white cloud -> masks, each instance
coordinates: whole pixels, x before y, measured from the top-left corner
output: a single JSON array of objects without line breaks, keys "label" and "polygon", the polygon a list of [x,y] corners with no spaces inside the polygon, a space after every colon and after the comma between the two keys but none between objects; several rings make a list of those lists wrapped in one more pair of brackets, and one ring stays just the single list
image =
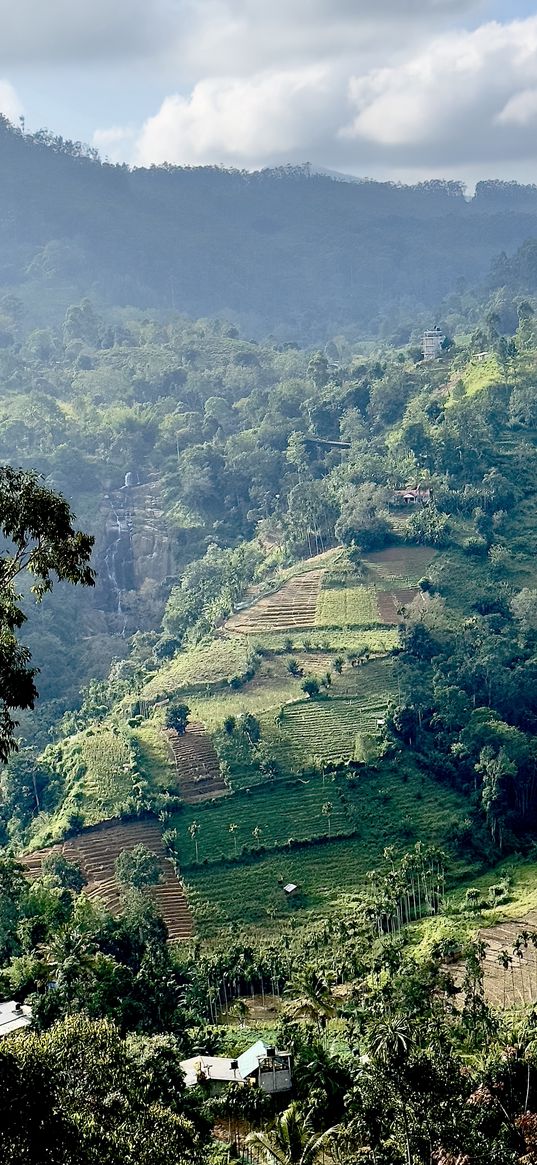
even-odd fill
[{"label": "white cloud", "polygon": [[312,55],[341,52],[350,43],[357,52],[371,41],[399,38],[403,28],[407,37],[414,37],[419,28],[430,28],[479,8],[483,0],[375,0],[323,0],[251,0],[15,0],[0,0],[0,64],[67,63],[114,60],[130,60],[133,56],[155,61],[165,58],[184,74],[188,70],[192,82],[212,73],[258,71],[275,62],[312,61]]},{"label": "white cloud", "polygon": [[350,99],[356,110],[354,118],[340,132],[341,141],[368,144],[386,157],[399,157],[403,151],[437,163],[444,155],[447,166],[474,159],[527,157],[535,151],[531,133],[512,134],[513,123],[525,129],[537,107],[534,87],[537,83],[537,16],[503,25],[494,21],[473,31],[450,32],[439,37],[404,63],[351,78],[349,84]]},{"label": "white cloud", "polygon": [[403,57],[391,54],[390,64],[358,70],[354,53],[349,51],[319,63],[259,71],[249,76],[216,76],[198,81],[187,95],[168,96],[157,113],[145,122],[138,139],[134,158],[139,164],[168,161],[178,163],[221,162],[249,167],[301,160],[360,173],[442,172],[469,175],[472,165],[533,158],[534,146],[532,127],[537,115],[537,20],[537,16],[505,24],[492,22],[472,30],[445,30]]},{"label": "white cloud", "polygon": [[16,123],[23,113],[23,106],[13,86],[6,80],[0,79],[0,113],[7,117],[10,122]]},{"label": "white cloud", "polygon": [[509,99],[504,107],[498,115],[497,120],[499,124],[525,126],[529,125],[537,120],[537,88],[529,88],[516,93]]},{"label": "white cloud", "polygon": [[92,139],[92,145],[97,148],[102,158],[114,162],[121,162],[130,151],[136,133],[131,127],[114,126],[108,128],[95,130]]},{"label": "white cloud", "polygon": [[0,64],[9,63],[10,71],[18,64],[50,64],[112,59],[129,59],[133,56],[149,56],[169,41],[170,34],[183,35],[182,16],[188,4],[171,0],[15,0],[0,0]]},{"label": "white cloud", "polygon": [[326,138],[333,134],[344,97],[344,83],[325,66],[317,65],[301,69],[259,74],[250,78],[216,78],[199,82],[187,98],[177,95],[166,98],[157,114],[145,123],[137,145],[136,160],[139,164],[168,161],[179,163],[218,161],[242,165],[262,165],[269,159],[300,157],[304,160],[313,147],[323,147]]}]

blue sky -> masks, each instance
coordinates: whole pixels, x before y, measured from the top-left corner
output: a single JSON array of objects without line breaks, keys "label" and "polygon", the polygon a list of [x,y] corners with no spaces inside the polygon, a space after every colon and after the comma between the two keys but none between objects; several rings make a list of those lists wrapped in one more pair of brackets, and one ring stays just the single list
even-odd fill
[{"label": "blue sky", "polygon": [[144,165],[152,162],[221,163],[252,168],[290,161],[305,161],[354,174],[411,180],[440,176],[459,177],[471,186],[480,176],[537,180],[537,0],[319,0],[175,0],[0,0],[0,109],[14,120],[22,113],[31,129],[42,127],[96,144],[104,157]]}]

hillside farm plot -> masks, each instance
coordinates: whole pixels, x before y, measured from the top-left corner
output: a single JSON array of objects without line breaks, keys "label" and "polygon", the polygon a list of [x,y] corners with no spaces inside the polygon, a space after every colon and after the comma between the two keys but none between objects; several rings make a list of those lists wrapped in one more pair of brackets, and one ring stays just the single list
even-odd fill
[{"label": "hillside farm plot", "polygon": [[334,628],[353,627],[369,627],[381,621],[389,622],[379,617],[376,592],[372,589],[361,585],[357,586],[327,588],[320,591],[318,598],[315,619],[316,628],[330,627]]},{"label": "hillside farm plot", "polygon": [[358,652],[362,649],[373,654],[384,654],[397,646],[398,640],[397,631],[379,624],[372,628],[316,628],[313,632],[275,633],[256,636],[256,641],[266,649],[278,652],[287,651],[289,643],[293,650],[301,652],[304,647],[304,642],[308,641],[308,651],[305,656],[306,662],[310,648],[319,652],[329,652],[336,655],[348,652]]},{"label": "hillside farm plot", "polygon": [[296,575],[287,581],[274,593],[258,600],[251,606],[232,615],[226,625],[226,630],[246,634],[314,628],[317,600],[324,572],[323,568]]},{"label": "hillside farm plot", "polygon": [[[537,951],[528,935],[537,930],[537,912],[534,911],[520,920],[510,919],[496,925],[480,930],[478,939],[487,945],[483,965],[484,987],[487,1000],[494,1006],[508,1008],[524,1006],[537,1000]],[[513,946],[522,934],[526,934],[526,945],[521,941],[519,955],[513,951]],[[506,953],[510,958],[504,960],[502,952]]]},{"label": "hillside farm plot", "polygon": [[436,553],[433,548],[423,546],[402,545],[387,548],[381,551],[368,554],[365,561],[369,571],[369,580],[372,585],[381,590],[403,589],[415,587],[431,565]]},{"label": "hillside farm plot", "polygon": [[[322,804],[331,803],[330,832],[334,836],[351,832],[353,826],[339,797],[338,788],[332,780],[322,781],[320,777],[313,777],[309,780],[279,781],[254,788],[249,792],[236,793],[230,798],[217,803],[184,810],[173,817],[173,826],[177,830],[180,861],[182,866],[195,861],[195,843],[189,833],[189,828],[194,821],[199,827],[196,837],[200,862],[230,858],[241,854],[242,847],[252,848],[285,846],[291,837],[299,840],[327,836],[329,827],[327,816],[322,813]],[[230,831],[230,825],[235,825],[236,829]]]},{"label": "hillside farm plot", "polygon": [[163,733],[161,723],[156,720],[147,720],[139,727],[132,730],[131,739],[138,763],[150,779],[151,784],[159,788],[167,789],[174,783],[175,775],[170,766],[170,751],[168,741]]},{"label": "hillside farm plot", "polygon": [[374,693],[363,701],[353,698],[330,696],[326,698],[301,700],[284,707],[277,724],[273,719],[272,726],[266,717],[262,721],[270,746],[276,758],[298,766],[310,764],[316,760],[335,761],[354,759],[356,755],[360,755],[361,739],[364,734],[373,736],[378,734],[377,720],[385,715],[387,703],[386,698]]},{"label": "hillside farm plot", "polygon": [[402,608],[408,608],[415,599],[423,593],[417,588],[399,588],[393,591],[383,590],[377,590],[377,596],[378,608],[381,621],[385,624],[399,624],[401,620],[400,612]]},{"label": "hillside farm plot", "polygon": [[198,723],[190,723],[185,734],[179,735],[174,729],[163,729],[169,748],[171,769],[174,773],[180,796],[186,803],[191,804],[226,795],[229,791],[220,771],[220,763],[212,742],[202,725]]},{"label": "hillside farm plot", "polygon": [[350,663],[345,663],[341,674],[333,673],[331,692],[334,696],[344,696],[351,697],[361,704],[369,704],[372,700],[376,705],[387,707],[388,703],[396,698],[398,693],[398,687],[393,658],[389,657],[382,659],[371,659],[366,663],[352,667]]},{"label": "hillside farm plot", "polygon": [[85,891],[90,899],[101,899],[114,914],[121,910],[121,894],[115,875],[115,861],[121,852],[142,844],[158,858],[161,871],[161,880],[152,892],[156,905],[166,924],[170,940],[189,938],[193,930],[192,918],[182,884],[176,874],[172,863],[167,859],[159,826],[154,821],[137,821],[130,823],[109,823],[86,831],[78,836],[50,849],[42,850],[23,856],[22,861],[29,875],[36,877],[40,875],[44,857],[51,852],[61,852],[69,860],[79,865],[87,882]]},{"label": "hillside farm plot", "polygon": [[43,757],[53,770],[61,775],[66,787],[66,793],[60,814],[55,816],[53,825],[47,819],[39,823],[35,838],[36,844],[47,844],[61,835],[71,815],[76,814],[82,825],[94,825],[101,821],[120,816],[130,804],[138,778],[136,761],[128,735],[101,725],[98,731],[90,729],[49,747]]},{"label": "hillside farm plot", "polygon": [[181,652],[175,659],[160,669],[158,673],[145,687],[142,692],[142,698],[150,700],[162,695],[168,696],[172,694],[194,690],[198,691],[205,685],[210,687],[225,683],[234,677],[243,675],[247,670],[251,655],[246,639],[236,636],[223,638],[216,638],[212,641]]},{"label": "hillside farm plot", "polygon": [[[274,925],[296,911],[307,919],[318,912],[324,917],[333,910],[347,912],[349,896],[367,891],[366,873],[385,864],[384,849],[392,843],[400,854],[417,842],[445,846],[446,830],[457,816],[462,817],[468,812],[465,799],[413,767],[403,774],[395,765],[379,779],[379,773],[361,770],[343,786],[349,817],[355,821],[358,836],[351,838],[337,838],[319,845],[269,853],[244,864],[215,867],[191,866],[186,874],[191,905],[201,933],[210,934],[230,924],[266,926],[274,916]],[[295,881],[301,888],[301,906],[286,901],[280,885]],[[325,798],[334,803],[333,789],[326,783]],[[452,866],[454,876],[458,875],[458,866]]]}]

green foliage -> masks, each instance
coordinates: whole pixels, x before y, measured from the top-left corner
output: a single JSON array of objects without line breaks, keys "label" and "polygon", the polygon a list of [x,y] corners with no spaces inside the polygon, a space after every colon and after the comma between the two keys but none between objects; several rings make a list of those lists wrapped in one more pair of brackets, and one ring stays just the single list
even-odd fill
[{"label": "green foliage", "polygon": [[173,729],[177,734],[181,736],[185,734],[190,714],[190,708],[186,703],[178,701],[174,701],[167,705],[165,716],[165,722],[168,728]]},{"label": "green foliage", "polygon": [[30,666],[31,652],[17,640],[17,635],[26,619],[17,589],[25,575],[30,577],[32,593],[38,603],[52,588],[54,575],[58,581],[93,586],[94,574],[89,565],[94,539],[73,528],[74,515],[64,499],[42,484],[37,474],[15,470],[9,466],[0,467],[0,530],[6,543],[0,562],[0,609],[1,633],[0,656],[0,760],[5,761],[16,746],[14,733],[18,723],[12,710],[34,708],[37,691],[34,681],[35,669]]},{"label": "green foliage", "polygon": [[124,850],[118,856],[115,862],[115,874],[118,882],[123,889],[142,890],[157,884],[161,877],[161,868],[158,858],[145,846],[141,844],[130,850]]}]

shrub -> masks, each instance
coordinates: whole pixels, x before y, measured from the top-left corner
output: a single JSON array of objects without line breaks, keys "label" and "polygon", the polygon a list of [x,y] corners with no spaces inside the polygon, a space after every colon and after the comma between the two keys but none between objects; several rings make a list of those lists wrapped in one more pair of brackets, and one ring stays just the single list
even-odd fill
[{"label": "shrub", "polygon": [[184,735],[186,731],[188,721],[190,714],[190,709],[186,703],[173,701],[168,707],[166,713],[166,726],[174,730],[180,735]]}]

